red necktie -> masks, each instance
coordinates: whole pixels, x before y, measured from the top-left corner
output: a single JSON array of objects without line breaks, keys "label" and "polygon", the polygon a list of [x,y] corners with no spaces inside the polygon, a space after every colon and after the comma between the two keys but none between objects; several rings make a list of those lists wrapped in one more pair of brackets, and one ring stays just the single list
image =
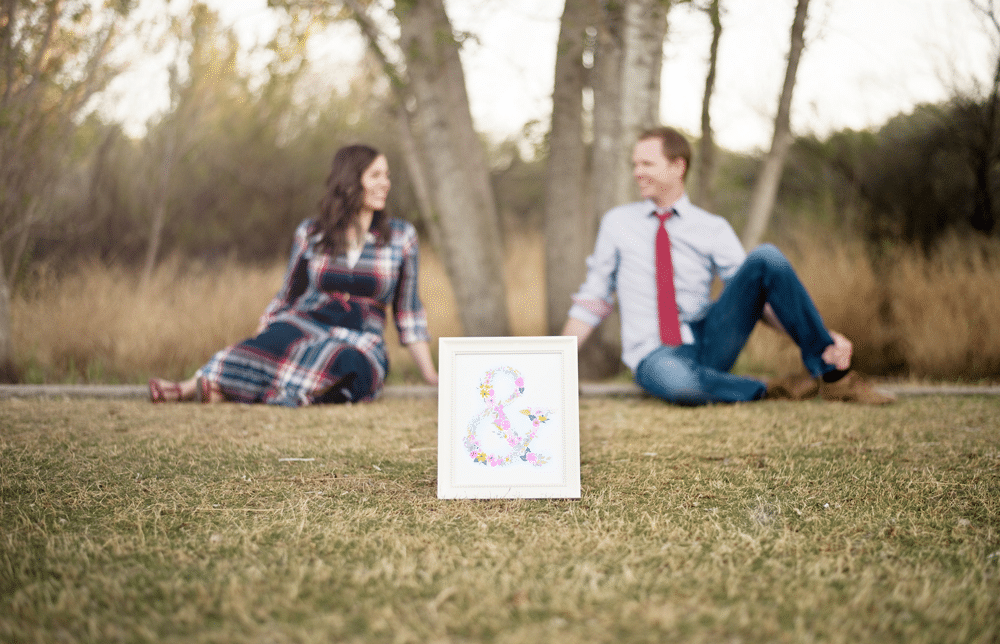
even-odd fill
[{"label": "red necktie", "polygon": [[660,337],[663,344],[673,346],[682,344],[676,298],[674,286],[670,239],[665,226],[666,221],[675,211],[671,209],[663,213],[655,212],[660,221],[656,237],[656,272]]}]

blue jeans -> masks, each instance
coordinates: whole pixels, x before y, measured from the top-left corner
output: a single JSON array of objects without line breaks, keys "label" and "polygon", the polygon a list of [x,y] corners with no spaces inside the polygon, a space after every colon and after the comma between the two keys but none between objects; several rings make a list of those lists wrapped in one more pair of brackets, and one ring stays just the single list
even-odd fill
[{"label": "blue jeans", "polygon": [[835,368],[822,360],[821,354],[833,341],[810,297],[787,260],[775,246],[765,243],[752,251],[702,320],[691,324],[695,342],[679,346],[663,346],[653,351],[640,362],[634,375],[638,385],[654,396],[680,405],[698,405],[715,402],[736,402],[762,399],[767,386],[760,380],[728,374],[762,314],[764,304],[769,303],[787,332],[800,349],[806,369],[816,377]]}]

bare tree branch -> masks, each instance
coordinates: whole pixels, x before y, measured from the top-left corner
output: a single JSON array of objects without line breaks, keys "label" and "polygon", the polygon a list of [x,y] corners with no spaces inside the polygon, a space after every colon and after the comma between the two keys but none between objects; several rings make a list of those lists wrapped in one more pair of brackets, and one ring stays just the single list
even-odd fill
[{"label": "bare tree branch", "polygon": [[787,154],[793,139],[790,127],[790,109],[799,61],[805,45],[804,36],[809,0],[798,0],[791,32],[791,42],[785,76],[776,115],[771,147],[763,162],[761,170],[753,188],[746,226],[741,240],[746,248],[752,248],[759,244],[764,235],[773,209]]},{"label": "bare tree branch", "polygon": [[399,62],[403,57],[398,51],[396,57],[397,62],[393,62],[389,55],[389,49],[393,47],[393,39],[385,33],[371,16],[357,0],[343,0],[344,4],[352,11],[356,22],[360,27],[370,46],[382,64],[384,69],[394,84],[400,87],[405,86],[404,77],[405,73],[403,64]]},{"label": "bare tree branch", "polygon": [[1000,19],[996,14],[994,3],[994,0],[969,0],[974,10],[975,10],[982,14],[988,20],[992,23],[997,33],[1000,34]]},{"label": "bare tree branch", "polygon": [[708,16],[713,29],[709,53],[709,66],[706,76],[701,115],[701,138],[699,144],[697,193],[694,201],[708,210],[713,210],[713,192],[712,188],[716,164],[716,152],[712,126],[710,109],[716,81],[718,52],[722,31],[720,0],[709,0],[708,5],[701,8]]}]

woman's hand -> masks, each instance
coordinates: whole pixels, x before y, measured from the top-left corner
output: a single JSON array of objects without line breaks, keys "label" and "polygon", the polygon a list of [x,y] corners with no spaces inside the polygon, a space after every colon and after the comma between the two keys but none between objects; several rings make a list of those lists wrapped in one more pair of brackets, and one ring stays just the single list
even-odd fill
[{"label": "woman's hand", "polygon": [[428,342],[413,342],[407,346],[424,379],[428,384],[436,386],[438,383],[438,375],[434,365]]}]

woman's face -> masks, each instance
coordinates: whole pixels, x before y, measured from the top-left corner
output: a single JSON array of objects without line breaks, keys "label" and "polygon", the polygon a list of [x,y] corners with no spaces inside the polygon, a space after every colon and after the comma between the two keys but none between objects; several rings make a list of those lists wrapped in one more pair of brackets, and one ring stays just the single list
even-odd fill
[{"label": "woman's face", "polygon": [[361,185],[363,189],[363,208],[372,212],[384,210],[386,203],[387,197],[391,184],[388,164],[385,156],[380,155],[366,168],[361,177]]}]

